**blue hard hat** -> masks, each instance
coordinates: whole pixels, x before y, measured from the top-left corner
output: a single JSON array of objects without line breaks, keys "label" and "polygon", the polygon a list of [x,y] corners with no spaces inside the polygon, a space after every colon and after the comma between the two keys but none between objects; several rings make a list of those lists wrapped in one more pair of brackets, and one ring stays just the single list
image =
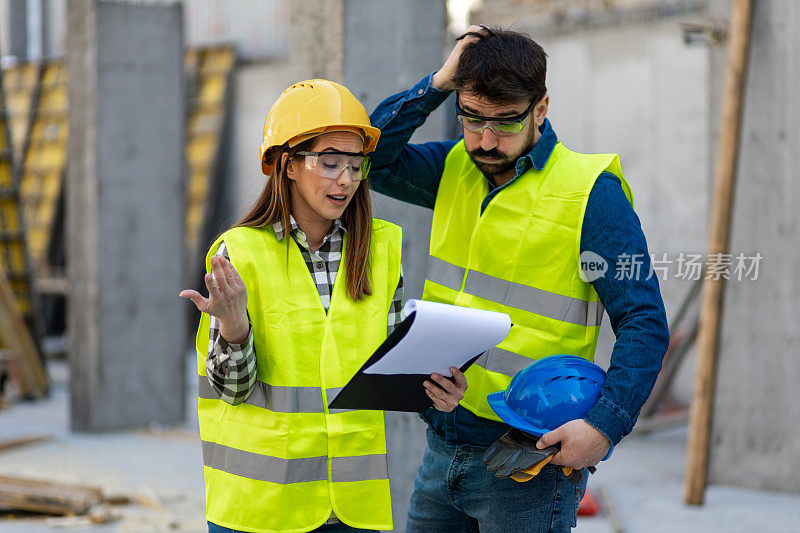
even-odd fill
[{"label": "blue hard hat", "polygon": [[554,355],[543,358],[524,368],[516,374],[505,391],[500,391],[489,394],[487,398],[489,405],[502,420],[511,426],[537,436],[541,436],[569,421],[582,418],[594,405],[598,399],[605,380],[605,372],[597,365],[583,358],[571,355]]}]

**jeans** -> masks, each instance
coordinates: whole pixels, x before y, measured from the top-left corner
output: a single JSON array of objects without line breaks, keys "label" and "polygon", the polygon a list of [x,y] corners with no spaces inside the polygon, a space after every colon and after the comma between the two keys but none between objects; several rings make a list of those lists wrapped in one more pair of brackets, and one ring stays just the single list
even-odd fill
[{"label": "jeans", "polygon": [[[333,533],[355,532],[355,531],[359,532],[372,531],[370,530],[357,529],[343,523],[339,523],[335,524],[325,524],[312,531],[318,532]],[[245,533],[238,530],[229,529],[215,524],[211,522],[208,522],[208,533]]]},{"label": "jeans", "polygon": [[509,479],[496,479],[481,461],[487,447],[466,445],[451,445],[429,428],[427,432],[428,445],[416,479],[408,510],[407,533],[435,532],[439,533],[464,532],[498,533],[503,532],[568,532],[576,525],[577,507],[586,489],[588,472],[585,468],[580,486],[574,486],[563,473],[561,466],[546,465],[539,474],[530,481],[522,483]]}]

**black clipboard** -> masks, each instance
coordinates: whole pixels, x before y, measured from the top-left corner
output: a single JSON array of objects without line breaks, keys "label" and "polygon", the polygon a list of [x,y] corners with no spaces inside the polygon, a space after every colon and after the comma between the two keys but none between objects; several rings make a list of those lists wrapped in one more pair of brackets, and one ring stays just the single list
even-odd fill
[{"label": "black clipboard", "polygon": [[[430,379],[430,374],[364,374],[364,370],[379,360],[403,339],[413,323],[416,313],[414,312],[401,322],[398,326],[376,350],[346,385],[329,404],[329,409],[350,409],[413,412],[423,411],[433,406],[433,402],[426,393],[422,382]],[[485,352],[481,352],[473,357],[459,368],[463,373]]]}]

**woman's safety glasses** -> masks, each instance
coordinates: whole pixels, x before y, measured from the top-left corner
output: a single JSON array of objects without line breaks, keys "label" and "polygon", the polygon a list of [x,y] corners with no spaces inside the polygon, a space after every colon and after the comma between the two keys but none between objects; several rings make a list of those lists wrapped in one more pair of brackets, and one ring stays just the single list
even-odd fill
[{"label": "woman's safety glasses", "polygon": [[370,157],[363,154],[350,152],[330,151],[319,152],[299,151],[295,155],[305,157],[305,168],[324,178],[335,180],[348,168],[351,180],[356,181],[366,180],[370,166]]},{"label": "woman's safety glasses", "polygon": [[508,136],[520,133],[524,127],[525,121],[537,102],[533,101],[526,110],[518,115],[500,118],[496,117],[486,117],[469,113],[462,108],[456,98],[456,109],[457,117],[463,127],[470,131],[476,132],[482,134],[484,129],[488,128],[497,136]]}]

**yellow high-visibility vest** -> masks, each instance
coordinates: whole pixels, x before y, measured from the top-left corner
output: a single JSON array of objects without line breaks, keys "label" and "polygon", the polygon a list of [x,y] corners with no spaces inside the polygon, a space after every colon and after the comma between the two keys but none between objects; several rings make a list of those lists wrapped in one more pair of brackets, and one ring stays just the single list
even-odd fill
[{"label": "yellow high-visibility vest", "polygon": [[198,403],[200,434],[203,449],[207,520],[222,526],[243,531],[309,531],[323,524],[333,511],[341,521],[356,528],[392,529],[392,521],[383,411],[329,410],[328,403],[386,338],[387,316],[399,280],[402,236],[399,226],[374,219],[369,262],[372,294],[355,303],[346,292],[347,236],[327,315],[296,241],[288,235],[278,242],[271,226],[263,228],[235,228],[225,233],[212,245],[206,259],[206,267],[223,239],[231,261],[247,287],[247,309],[252,326],[257,362],[257,386],[244,403],[234,406],[219,399],[207,381],[206,370],[210,316],[202,314],[196,342],[200,391]]},{"label": "yellow high-visibility vest", "polygon": [[549,355],[567,353],[593,360],[603,309],[598,296],[590,283],[581,279],[580,250],[582,223],[589,194],[598,176],[606,170],[620,179],[626,196],[633,206],[632,194],[624,177],[616,154],[582,154],[568,150],[559,141],[542,171],[532,168],[497,194],[481,214],[481,203],[489,191],[486,179],[469,158],[462,140],[448,154],[435,202],[427,276],[422,299],[510,314],[513,325],[507,338],[496,347],[486,352],[466,373],[469,386],[461,405],[480,417],[500,421],[486,401],[487,394],[506,389],[513,375],[535,360]]}]

